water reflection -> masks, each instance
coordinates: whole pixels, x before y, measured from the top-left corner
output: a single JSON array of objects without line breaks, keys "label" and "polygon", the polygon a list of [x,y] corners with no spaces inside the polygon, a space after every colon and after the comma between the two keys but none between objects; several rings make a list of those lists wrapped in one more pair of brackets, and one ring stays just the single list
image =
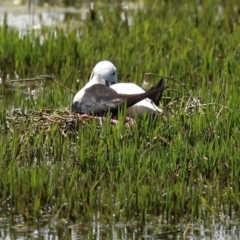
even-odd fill
[{"label": "water reflection", "polygon": [[[29,0],[29,4],[14,4],[14,2],[0,0],[0,25],[4,24],[3,23],[3,17],[4,13],[7,13],[7,24],[11,27],[17,28],[20,32],[24,32],[29,29],[39,29],[43,26],[47,27],[51,26],[55,26],[73,19],[79,20],[86,20],[89,13],[92,16],[95,3],[88,1],[38,1],[38,4],[34,1]],[[101,7],[98,10],[102,7],[107,7],[111,9],[117,8],[123,11],[121,15],[123,22],[125,18],[124,11],[135,10],[139,8],[141,4],[129,2],[130,3],[119,1],[117,4],[116,2],[112,3],[108,2],[108,4],[100,4]],[[132,24],[132,20],[130,16],[130,25]],[[24,3],[23,1],[20,3]]]},{"label": "water reflection", "polygon": [[39,29],[44,26],[45,27],[55,26],[60,23],[64,22],[69,19],[69,16],[71,16],[71,19],[77,16],[81,16],[81,19],[85,20],[87,16],[88,8],[83,8],[79,10],[73,9],[69,9],[53,8],[55,7],[50,8],[38,9],[33,13],[28,11],[27,7],[17,7],[16,8],[10,7],[1,8],[0,13],[0,24],[3,24],[3,14],[7,12],[7,24],[11,27],[18,29],[21,33],[25,33],[30,29]]},{"label": "water reflection", "polygon": [[154,224],[148,224],[142,229],[134,224],[129,223],[125,224],[120,222],[113,225],[105,224],[95,220],[91,223],[83,223],[71,225],[68,221],[62,220],[57,222],[53,220],[37,221],[32,225],[22,224],[19,222],[12,222],[6,218],[0,218],[0,239],[10,240],[15,239],[71,239],[75,240],[80,239],[107,239],[112,240],[117,239],[122,240],[127,239],[131,240],[142,239],[147,239],[151,240],[156,239],[180,239],[193,240],[197,239],[206,240],[229,240],[240,239],[239,223],[221,224],[214,222],[208,228],[204,226],[204,222],[184,225],[179,224],[178,226]]}]

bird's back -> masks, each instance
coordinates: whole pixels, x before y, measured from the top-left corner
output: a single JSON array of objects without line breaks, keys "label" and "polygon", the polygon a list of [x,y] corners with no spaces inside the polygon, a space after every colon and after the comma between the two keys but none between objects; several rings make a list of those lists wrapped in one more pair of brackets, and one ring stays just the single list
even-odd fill
[{"label": "bird's back", "polygon": [[[145,98],[145,99],[128,108],[127,111],[127,115],[130,116],[135,116],[133,115],[141,116],[145,114],[146,113],[148,114],[152,114],[158,112],[162,112],[162,109],[161,109],[152,102],[153,101],[148,98]],[[127,95],[144,93],[145,91],[139,86],[134,83],[116,83],[118,84],[111,85],[111,88],[115,90],[117,93],[121,94],[125,94]]]}]

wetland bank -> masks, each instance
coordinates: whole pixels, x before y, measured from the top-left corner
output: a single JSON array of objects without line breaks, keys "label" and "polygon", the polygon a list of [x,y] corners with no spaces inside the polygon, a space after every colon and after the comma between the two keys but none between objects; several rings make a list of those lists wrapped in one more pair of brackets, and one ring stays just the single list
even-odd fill
[{"label": "wetland bank", "polygon": [[[0,237],[10,239],[26,236],[44,239],[49,235],[63,239],[138,239],[144,237],[152,239],[238,239],[240,209],[239,186],[240,164],[239,133],[240,40],[240,8],[237,0],[223,1],[160,1],[146,0],[138,7],[121,8],[118,4],[95,3],[95,12],[87,11],[84,19],[78,13],[68,14],[64,21],[60,19],[58,24],[30,26],[22,31],[11,26],[8,17],[10,11],[1,14],[0,39],[0,107],[1,111],[0,186]],[[147,72],[174,77],[166,80],[169,88],[164,95],[162,105],[164,112],[153,125],[147,117],[127,129],[123,120],[115,127],[104,121],[101,127],[97,121],[79,122],[69,112],[73,94],[50,80],[10,83],[13,79],[34,77],[42,75],[53,75],[54,79],[75,92],[87,82],[94,65],[101,59],[109,59],[117,66],[120,81],[132,81],[140,85],[142,73]],[[57,17],[55,5],[44,9],[36,10],[34,14],[47,13],[53,17]],[[156,84],[158,77],[144,77],[150,86]]]}]

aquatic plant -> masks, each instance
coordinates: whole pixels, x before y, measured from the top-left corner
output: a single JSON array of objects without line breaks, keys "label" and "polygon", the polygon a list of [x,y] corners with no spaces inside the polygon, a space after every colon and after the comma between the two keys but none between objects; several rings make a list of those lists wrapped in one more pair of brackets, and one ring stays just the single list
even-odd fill
[{"label": "aquatic plant", "polygon": [[[9,28],[7,23],[0,27],[1,114],[0,183],[0,197],[1,211],[7,215],[22,214],[26,220],[40,217],[44,213],[74,221],[88,221],[98,214],[101,221],[109,222],[134,220],[143,226],[148,215],[158,216],[161,221],[177,222],[181,219],[204,219],[209,222],[213,215],[220,220],[225,221],[222,213],[231,217],[239,216],[239,187],[240,163],[239,140],[239,36],[240,35],[238,1],[206,1],[196,4],[196,1],[163,1],[159,4],[150,0],[142,10],[125,12],[128,19],[121,20],[122,9],[103,7],[96,10],[96,18],[80,22],[77,26],[71,27],[71,22],[50,28],[44,28],[40,31],[32,30],[22,36],[17,30]],[[110,59],[118,68],[120,81],[133,81],[140,84],[142,72],[150,72],[173,77],[180,82],[167,79],[169,89],[166,93],[162,104],[166,112],[153,123],[149,117],[139,120],[131,127],[125,127],[124,117],[117,126],[112,126],[106,121],[100,126],[98,121],[89,121],[67,129],[69,108],[73,95],[51,81],[46,80],[39,83],[13,84],[9,81],[18,77],[28,78],[46,74],[53,74],[56,80],[75,92],[86,83],[95,63],[102,59]],[[151,85],[157,82],[158,78],[147,78]],[[62,107],[68,108],[60,112],[55,111]],[[13,108],[22,109],[13,112]],[[36,97],[33,90],[38,92]]]}]

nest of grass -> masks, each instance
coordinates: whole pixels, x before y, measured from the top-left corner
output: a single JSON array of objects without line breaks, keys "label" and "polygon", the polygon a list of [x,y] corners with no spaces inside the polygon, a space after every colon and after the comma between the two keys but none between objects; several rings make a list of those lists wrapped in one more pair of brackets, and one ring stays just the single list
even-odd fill
[{"label": "nest of grass", "polygon": [[[86,125],[87,122],[96,121],[100,126],[106,118],[94,117],[87,118],[84,116],[73,112],[68,108],[54,109],[47,107],[39,111],[31,110],[27,113],[24,112],[20,109],[16,109],[10,114],[6,116],[6,128],[12,132],[16,130],[20,132],[25,132],[31,130],[36,133],[40,131],[49,132],[53,126],[57,126],[64,136],[67,136],[68,131],[72,132],[77,130],[81,127]],[[165,109],[163,114],[159,114],[163,122],[166,116],[171,118],[172,117],[177,121],[177,116],[179,117],[179,112],[188,117],[190,117],[194,114],[199,113],[204,116],[206,106],[217,105],[221,108],[216,114],[216,117],[218,117],[222,111],[222,110],[227,107],[214,103],[203,104],[199,98],[195,97],[191,94],[182,94],[182,97],[180,98],[169,99],[169,100],[164,109]],[[126,121],[126,127],[128,127],[135,123],[134,119],[128,118]],[[116,125],[117,123],[113,120],[109,120],[111,124]],[[176,111],[178,114],[175,116]]]},{"label": "nest of grass", "polygon": [[[29,113],[25,113],[22,109],[17,109],[13,110],[11,114],[7,114],[6,119],[6,123],[7,129],[11,131],[12,133],[16,130],[21,132],[22,131],[27,131],[31,129],[35,132],[43,131],[48,133],[52,128],[53,126],[57,126],[65,137],[67,132],[72,131],[78,130],[80,127],[85,126],[87,122],[96,121],[100,126],[103,121],[107,121],[107,118],[103,117],[98,117],[82,115],[73,112],[67,108],[54,109],[48,108],[43,108],[42,110],[38,111],[33,110],[29,110]],[[128,118],[126,120],[126,126],[128,126],[133,122],[130,122],[134,119]],[[110,124],[115,125],[117,124],[117,121],[109,118]]]},{"label": "nest of grass", "polygon": [[31,110],[26,114],[20,109],[15,109],[11,114],[6,116],[7,124],[8,129],[13,131],[15,129],[20,130],[25,129],[25,127],[29,128],[40,129],[46,132],[50,130],[53,125],[57,126],[65,132],[71,130],[75,130],[84,125],[86,121],[80,115],[73,112],[66,108],[62,108],[55,110],[49,108],[45,108],[40,111]]},{"label": "nest of grass", "polygon": [[[68,108],[54,109],[47,107],[39,111],[31,110],[27,113],[20,109],[16,109],[6,116],[6,120],[7,128],[11,131],[17,130],[22,131],[33,129],[35,133],[37,129],[39,131],[41,130],[48,133],[53,126],[57,126],[64,135],[69,131],[76,130],[80,128],[78,127],[84,126],[86,122],[97,121],[98,124],[101,125],[105,118],[94,117],[88,118],[76,113],[74,113]],[[181,96],[180,98],[168,99],[168,101],[165,97],[165,110],[163,114],[156,114],[163,116],[162,120],[164,120],[165,113],[167,113],[168,117],[174,117],[176,110],[179,114],[179,110],[189,116],[194,112],[201,109],[201,105],[200,100],[188,95],[186,98],[186,94],[177,90],[168,88],[167,91],[174,91]],[[27,81],[34,81],[39,80],[48,79],[68,90],[71,91],[64,86],[54,80],[52,76],[42,75],[37,77],[28,79],[12,80],[12,82]],[[178,84],[185,89],[185,85],[180,82],[173,77],[163,76],[168,80]],[[126,118],[126,126],[128,127],[135,123],[134,119]],[[147,73],[142,75],[142,82],[144,77],[151,76],[159,77],[157,74]],[[110,119],[110,123],[116,125],[115,121]]]},{"label": "nest of grass", "polygon": [[[8,124],[18,126],[24,122],[28,125],[37,125],[42,128],[46,129],[53,125],[57,125],[62,128],[69,130],[78,128],[80,126],[85,125],[86,121],[93,120],[100,121],[106,118],[95,117],[87,118],[79,114],[73,112],[68,108],[62,108],[56,109],[48,108],[44,108],[39,111],[29,110],[29,113],[25,113],[22,109],[16,109],[12,111],[12,113],[7,115],[6,117]],[[200,99],[190,96],[184,102],[183,99],[175,99],[170,101],[165,108],[165,110],[174,115],[174,109],[176,105],[180,106],[181,110],[187,115],[191,115],[195,112],[202,112],[206,106],[212,104],[201,104]]]}]

